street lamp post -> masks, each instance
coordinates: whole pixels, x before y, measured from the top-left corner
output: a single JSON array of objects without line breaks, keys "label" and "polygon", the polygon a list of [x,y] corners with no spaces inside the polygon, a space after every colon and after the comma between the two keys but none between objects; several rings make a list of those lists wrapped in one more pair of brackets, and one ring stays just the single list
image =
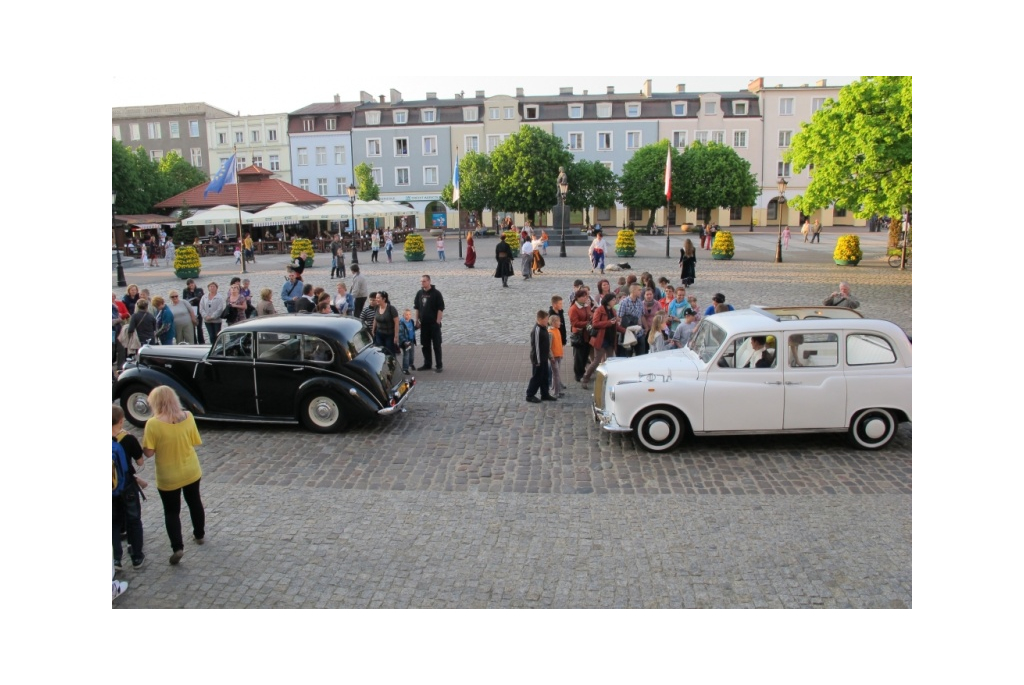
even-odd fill
[{"label": "street lamp post", "polygon": [[565,216],[566,200],[568,189],[568,183],[567,178],[563,172],[559,177],[558,183],[561,205],[561,229],[560,252],[560,257],[563,258],[567,257],[565,238],[565,227],[566,221]]},{"label": "street lamp post", "polygon": [[780,198],[778,202],[778,210],[779,226],[778,239],[775,259],[775,263],[782,263],[782,208],[785,201],[785,191],[788,183],[784,177],[780,177],[777,183],[777,187],[779,192]]},{"label": "street lamp post", "polygon": [[350,203],[351,215],[351,230],[353,243],[352,252],[352,264],[358,264],[357,241],[356,226],[355,222],[354,205],[356,198],[357,188],[351,183],[346,189]]},{"label": "street lamp post", "polygon": [[119,230],[116,224],[116,210],[115,206],[116,198],[116,192],[112,192],[112,227],[114,232],[117,264],[117,283],[118,287],[126,287],[127,284],[121,259],[121,254],[123,247],[123,232]]}]

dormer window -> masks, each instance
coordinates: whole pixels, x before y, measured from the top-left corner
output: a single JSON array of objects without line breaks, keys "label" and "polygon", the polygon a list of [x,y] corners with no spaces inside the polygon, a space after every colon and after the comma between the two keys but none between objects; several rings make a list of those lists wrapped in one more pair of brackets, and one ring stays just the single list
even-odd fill
[{"label": "dormer window", "polygon": [[436,120],[436,109],[422,109],[421,112],[421,121],[424,123],[434,123]]},{"label": "dormer window", "polygon": [[402,125],[407,123],[408,117],[408,110],[395,110],[393,113],[393,120],[396,125]]},{"label": "dormer window", "polygon": [[365,119],[366,125],[375,126],[380,125],[380,111],[369,111],[365,113]]},{"label": "dormer window", "polygon": [[630,103],[626,103],[626,116],[635,118],[640,116],[641,112],[641,103],[637,102]]},{"label": "dormer window", "polygon": [[717,114],[717,103],[714,101],[708,101],[704,103],[704,114],[707,116],[712,116]]},{"label": "dormer window", "polygon": [[331,131],[336,130],[336,118],[326,118],[326,130]]},{"label": "dormer window", "polygon": [[464,107],[463,110],[463,119],[467,122],[474,121],[478,121],[478,109],[475,107]]},{"label": "dormer window", "polygon": [[568,104],[568,118],[579,119],[583,117],[583,105],[580,103]]},{"label": "dormer window", "polygon": [[685,117],[687,109],[687,103],[684,101],[677,101],[672,103],[672,115],[676,117]]},{"label": "dormer window", "polygon": [[612,103],[597,103],[597,118],[610,118],[612,114]]},{"label": "dormer window", "polygon": [[748,101],[736,101],[738,102],[733,102],[732,108],[734,116],[744,116],[748,114]]},{"label": "dormer window", "polygon": [[535,105],[528,105],[524,107],[524,118],[528,120],[539,119],[539,106]]}]

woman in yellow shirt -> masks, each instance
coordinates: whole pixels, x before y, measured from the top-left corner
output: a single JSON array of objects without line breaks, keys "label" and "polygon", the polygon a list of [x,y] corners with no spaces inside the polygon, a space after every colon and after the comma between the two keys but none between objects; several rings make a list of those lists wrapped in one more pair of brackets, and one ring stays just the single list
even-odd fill
[{"label": "woman in yellow shirt", "polygon": [[143,440],[143,451],[147,457],[155,457],[157,489],[164,507],[165,525],[172,546],[171,565],[179,564],[184,552],[180,519],[181,499],[182,493],[188,506],[193,528],[193,536],[196,544],[203,544],[205,535],[205,513],[200,494],[200,481],[202,473],[195,447],[202,444],[193,416],[183,410],[175,393],[169,386],[159,386],[152,390],[147,399],[155,414],[146,424]]}]

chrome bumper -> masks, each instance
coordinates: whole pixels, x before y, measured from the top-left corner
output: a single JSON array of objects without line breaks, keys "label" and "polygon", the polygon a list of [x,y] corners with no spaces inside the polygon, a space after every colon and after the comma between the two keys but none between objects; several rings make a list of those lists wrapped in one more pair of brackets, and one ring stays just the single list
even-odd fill
[{"label": "chrome bumper", "polygon": [[609,432],[624,433],[632,432],[632,428],[619,425],[616,421],[612,413],[593,406],[594,420],[600,424],[602,429]]},{"label": "chrome bumper", "polygon": [[[415,376],[408,381],[404,381],[396,387],[399,389],[393,394],[398,395],[394,403],[377,411],[377,415],[386,416],[405,411],[403,405],[409,397],[416,383]],[[402,389],[402,385],[405,385],[404,392]]]}]

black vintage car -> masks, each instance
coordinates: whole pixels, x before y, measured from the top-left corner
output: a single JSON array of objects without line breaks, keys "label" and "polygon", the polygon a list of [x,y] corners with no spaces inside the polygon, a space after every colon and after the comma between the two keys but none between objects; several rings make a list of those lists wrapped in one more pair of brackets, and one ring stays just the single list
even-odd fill
[{"label": "black vintage car", "polygon": [[326,433],[344,429],[351,421],[400,412],[416,380],[402,378],[396,358],[388,351],[375,345],[360,319],[328,314],[285,314],[250,319],[223,329],[212,346],[191,345],[145,346],[138,352],[136,362],[128,364],[113,388],[114,399],[119,399],[129,421],[140,428],[153,415],[146,396],[155,386],[168,385],[176,391],[184,407],[198,419],[269,423],[303,423],[309,430]]}]

